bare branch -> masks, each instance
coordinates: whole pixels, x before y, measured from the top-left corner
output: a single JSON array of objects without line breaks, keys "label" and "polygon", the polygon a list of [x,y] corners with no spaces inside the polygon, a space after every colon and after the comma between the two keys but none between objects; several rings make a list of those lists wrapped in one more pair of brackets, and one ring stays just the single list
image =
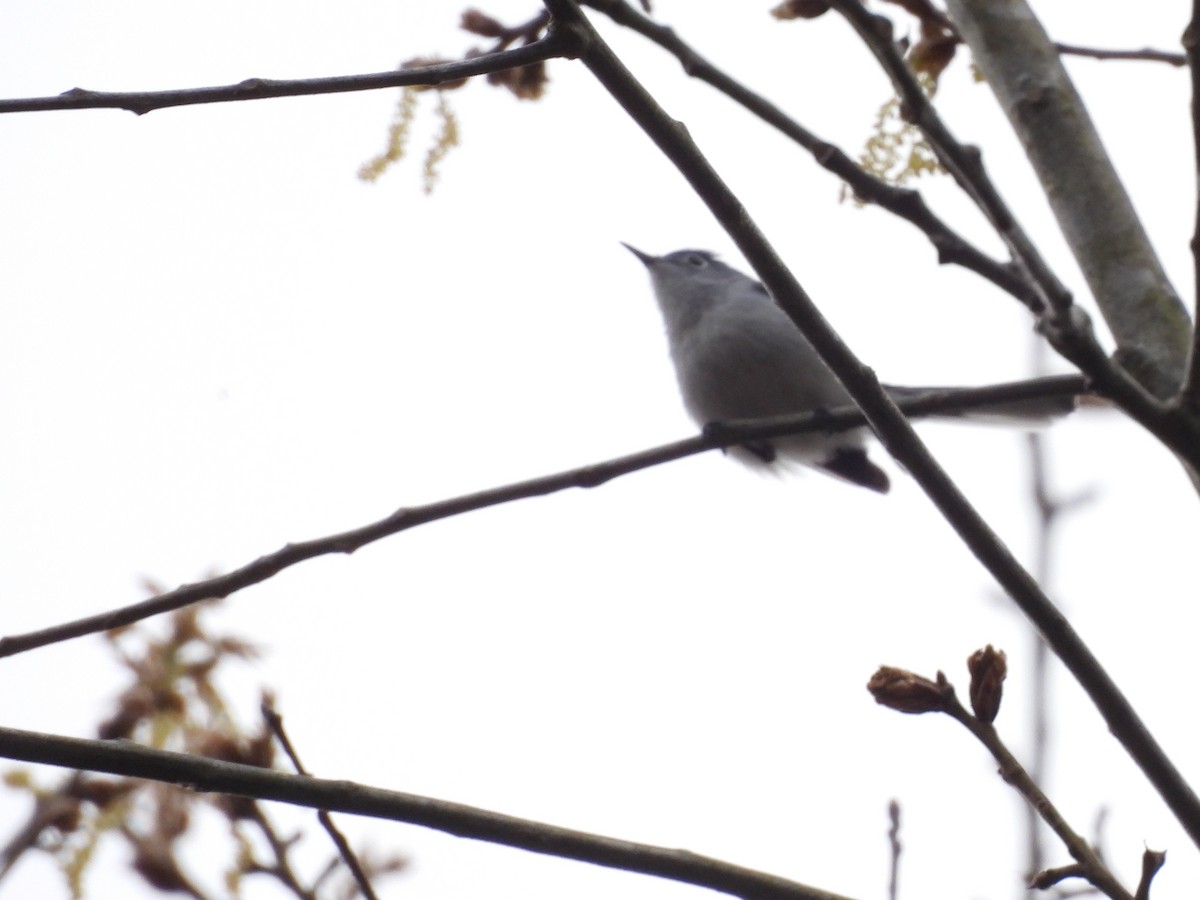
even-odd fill
[{"label": "bare branch", "polygon": [[1135,900],[1149,900],[1150,894],[1150,888],[1154,878],[1165,863],[1166,851],[1153,851],[1147,848],[1143,853],[1142,872],[1135,896]]},{"label": "bare branch", "polygon": [[[1026,435],[1029,453],[1031,498],[1036,516],[1032,573],[1039,583],[1053,596],[1052,586],[1055,539],[1058,527],[1067,513],[1078,509],[1093,498],[1093,490],[1084,490],[1064,499],[1052,488],[1048,462],[1047,437],[1042,433],[1032,432]],[[1029,771],[1035,783],[1044,784],[1047,778],[1051,735],[1049,649],[1042,636],[1035,631],[1030,633],[1032,663],[1029,676],[1031,733]],[[1031,806],[1026,806],[1026,834],[1027,872],[1031,875],[1045,869],[1042,826],[1036,810]],[[1033,341],[1033,372],[1040,374],[1043,370],[1048,349],[1044,341]]]},{"label": "bare branch", "polygon": [[[982,210],[1045,299],[1039,329],[1062,355],[1090,377],[1097,389],[1120,406],[1186,462],[1185,469],[1200,492],[1200,419],[1158,398],[1172,394],[1180,382],[1177,376],[1164,380],[1152,358],[1130,343],[1123,344],[1120,364],[1110,359],[1095,337],[1089,319],[1047,265],[1034,244],[1017,223],[985,171],[977,148],[961,145],[945,126],[891,39],[890,21],[867,11],[858,0],[828,0],[845,17],[876,56],[944,166]],[[1115,302],[1139,304],[1140,286],[1121,281],[1125,274],[1113,271],[1107,278],[1133,292]],[[1175,325],[1174,341],[1186,344],[1186,312]],[[1057,120],[1050,120],[1046,140],[1053,144]],[[1050,47],[1049,54],[1065,80],[1065,73]],[[1026,77],[1021,70],[1011,74],[1022,85]],[[1010,63],[1005,51],[997,53],[1005,65]],[[1151,259],[1154,251],[1146,244]]]},{"label": "bare branch", "polygon": [[106,108],[124,109],[140,115],[159,109],[178,106],[374,90],[417,85],[436,86],[479,75],[511,69],[570,55],[570,49],[563,39],[552,32],[543,39],[521,47],[463,60],[370,74],[289,80],[251,78],[233,85],[160,91],[130,92],[107,92],[75,88],[53,97],[0,100],[0,113]]},{"label": "bare branch", "polygon": [[[941,671],[935,681],[904,670],[884,666],[872,678],[868,687],[882,705],[907,713],[941,712],[949,715],[970,731],[996,759],[1002,779],[1020,793],[1059,838],[1078,865],[1055,870],[1052,883],[1067,877],[1080,877],[1114,900],[1133,900],[1133,896],[1123,887],[1087,842],[1075,831],[1005,745],[991,723],[967,710],[958,699],[953,686]],[[972,662],[988,653],[1003,662],[1003,655],[989,648],[972,655]],[[994,703],[999,705],[999,687],[992,685]],[[975,694],[977,673],[973,672],[971,693]],[[988,718],[994,717],[995,708],[989,706]],[[911,698],[919,698],[919,702],[913,703]]]},{"label": "bare branch", "polygon": [[[332,817],[326,809],[318,809],[317,813],[319,822],[325,830],[351,874],[360,892],[366,900],[377,900],[377,896],[366,873],[348,841],[333,821]],[[298,755],[284,727],[282,717],[273,706],[272,698],[264,696],[260,708],[264,721],[291,762],[299,775],[309,775],[300,761]]]},{"label": "bare branch", "polygon": [[893,41],[890,20],[867,11],[859,0],[830,0],[830,5],[845,18],[868,47],[888,76],[905,106],[910,120],[921,129],[940,162],[976,204],[1008,247],[1014,258],[1037,287],[1041,297],[1041,312],[1063,319],[1074,305],[1071,294],[1053,272],[1032,241],[1018,223],[984,168],[978,148],[961,144],[941,119]]},{"label": "bare branch", "polygon": [[1145,48],[1138,50],[1118,50],[1094,48],[1055,42],[1054,49],[1061,54],[1085,57],[1101,60],[1124,61],[1144,61],[1161,62],[1177,67],[1181,67],[1187,64],[1184,54]]},{"label": "bare branch", "polygon": [[1196,161],[1196,180],[1197,202],[1195,229],[1191,242],[1193,257],[1193,278],[1194,302],[1192,338],[1185,380],[1179,397],[1182,407],[1200,416],[1200,0],[1194,0],[1191,19],[1183,35],[1182,40],[1191,74],[1192,94],[1190,114],[1192,119],[1194,152]]},{"label": "bare branch", "polygon": [[807,150],[817,163],[841,179],[863,201],[873,203],[915,226],[924,233],[937,251],[939,263],[959,265],[981,276],[1017,299],[1035,313],[1040,307],[1040,297],[1018,266],[991,258],[952,229],[930,209],[918,191],[893,185],[870,174],[838,147],[816,136],[760,94],[756,93],[720,69],[680,38],[674,29],[654,22],[623,0],[585,0],[586,5],[604,13],[617,22],[644,36],[674,55],[688,75],[710,85]]},{"label": "bare branch", "polygon": [[889,877],[887,894],[888,900],[899,900],[899,877],[900,859],[903,847],[900,837],[901,821],[901,808],[899,802],[893,798],[888,805],[889,828],[888,837],[890,854]]},{"label": "bare branch", "polygon": [[[161,593],[145,601],[34,632],[0,638],[0,658],[93,633],[106,631],[208,599],[226,597],[301,562],[332,553],[351,553],[368,544],[427,523],[502,504],[572,488],[594,488],[620,476],[713,449],[781,435],[845,430],[866,425],[866,417],[857,409],[843,409],[750,422],[724,423],[703,435],[652,448],[615,459],[415,507],[402,508],[382,520],[343,533],[291,544],[226,574]],[[1078,395],[1086,390],[1086,382],[1080,376],[1059,376],[984,387],[946,390],[899,402],[899,407],[911,416],[955,413],[1002,402]]]},{"label": "bare branch", "polygon": [[951,16],[1023,144],[1059,224],[1118,345],[1119,360],[1143,386],[1160,399],[1171,396],[1182,382],[1190,325],[1186,309],[1168,279],[1055,48],[1025,0],[947,0]]},{"label": "bare branch", "polygon": [[946,712],[964,726],[984,745],[997,761],[1001,777],[1022,795],[1061,841],[1082,869],[1081,876],[1102,892],[1115,900],[1132,900],[1131,894],[1122,886],[1084,838],[1072,829],[1062,814],[1025,770],[1000,737],[993,725],[982,721],[970,713],[956,699]]},{"label": "bare branch", "polygon": [[809,886],[686,851],[636,843],[565,828],[433,798],[370,787],[343,780],[331,781],[148,748],[128,742],[86,740],[0,728],[0,756],[29,762],[98,771],[186,786],[195,790],[277,801],[294,805],[415,824],[454,835],[530,851],[658,877],[758,900],[843,900],[847,898]]},{"label": "bare branch", "polygon": [[[572,0],[545,0],[560,26],[576,32],[581,60],[683,175],[743,253],[773,297],[799,327],[860,407],[890,453],[910,472],[963,541],[1044,636],[1099,709],[1109,727],[1196,842],[1200,846],[1200,800],[1157,743],[1133,707],[1077,633],[937,463],[869,369],[843,343],[755,225],[746,210],[699,151],[685,129],[667,115],[610,50]],[[1200,445],[1189,449],[1192,455],[1200,454]],[[833,0],[839,7],[847,0]]]}]

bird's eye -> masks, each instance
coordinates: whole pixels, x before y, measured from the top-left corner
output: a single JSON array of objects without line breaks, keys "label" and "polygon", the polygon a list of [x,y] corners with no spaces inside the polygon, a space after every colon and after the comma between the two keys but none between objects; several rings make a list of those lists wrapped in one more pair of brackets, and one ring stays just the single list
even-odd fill
[{"label": "bird's eye", "polygon": [[708,259],[704,256],[697,253],[687,255],[685,262],[694,268],[700,269],[706,267],[708,264]]}]

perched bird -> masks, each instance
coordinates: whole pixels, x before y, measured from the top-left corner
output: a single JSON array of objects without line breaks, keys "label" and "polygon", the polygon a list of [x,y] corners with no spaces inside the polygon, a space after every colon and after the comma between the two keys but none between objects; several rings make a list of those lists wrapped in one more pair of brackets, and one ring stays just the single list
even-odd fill
[{"label": "perched bird", "polygon": [[[712,252],[682,249],[659,257],[623,244],[646,265],[666,328],[669,346],[685,408],[698,424],[806,413],[854,405],[848,393],[795,324],[760,283],[718,260]],[[791,462],[806,465],[880,493],[889,491],[888,475],[869,459],[865,445],[867,428],[834,433],[819,432],[760,440],[730,448],[730,454],[752,467]],[[1055,398],[1043,401],[1008,403],[983,412],[982,419],[1005,419],[1024,424],[1063,414],[1075,405],[1072,398]],[[916,396],[936,389],[885,387],[895,400]]]}]

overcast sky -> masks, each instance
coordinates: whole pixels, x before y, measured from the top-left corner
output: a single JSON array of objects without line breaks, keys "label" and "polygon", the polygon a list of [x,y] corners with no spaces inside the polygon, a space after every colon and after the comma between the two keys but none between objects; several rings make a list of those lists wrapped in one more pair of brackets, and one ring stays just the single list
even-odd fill
[{"label": "overcast sky", "polygon": [[[382,148],[397,94],[391,91],[179,108],[138,117],[114,109],[0,116],[0,501],[2,633],[19,633],[140,600],[144,576],[170,587],[238,566],[282,545],[367,523],[395,509],[604,459],[694,433],[680,406],[645,271],[618,241],[656,253],[701,246],[743,263],[688,187],[578,64],[556,61],[545,100],[526,104],[480,82],[449,95],[462,135],[432,196],[422,194],[420,156],[438,128],[428,95],[413,135],[413,155],[372,186],[356,180],[357,168]],[[694,850],[854,896],[879,897],[887,884],[886,803],[904,805],[904,896],[1012,897],[1020,871],[1018,804],[981,748],[950,723],[879,709],[863,687],[879,663],[947,674],[965,689],[965,656],[989,642],[1008,651],[1013,674],[998,725],[1020,753],[1027,749],[1029,630],[909,479],[876,448],[895,485],[886,498],[817,475],[761,478],[712,453],[609,483],[428,525],[344,558],[311,561],[227,601],[214,625],[264,645],[262,662],[228,674],[229,696],[252,724],[259,686],[271,687],[312,772],[442,798],[600,833]],[[838,203],[838,184],[801,151],[698,82],[641,38],[607,27],[616,48],[708,154],[852,348],[890,383],[975,385],[1029,374],[1032,324],[1019,304],[961,270],[939,267],[926,239],[881,211]],[[0,32],[0,95],[47,96],[69,89],[159,89],[388,70],[413,55],[458,55],[473,43],[446,2],[178,4],[65,0],[8,8]],[[1189,704],[1197,604],[1191,569],[1199,520],[1194,494],[1172,457],[1119,415],[1079,414],[1049,433],[1055,488],[1097,498],[1064,526],[1052,591],[1185,773],[1195,778],[1198,729]],[[759,7],[660,1],[655,14],[714,60],[827,139],[856,154],[890,89],[838,16],[781,25]],[[1068,62],[1172,278],[1187,291],[1194,192],[1186,72],[1165,65]],[[1200,859],[1074,685],[1057,673],[1052,797],[1082,832],[1108,808],[1106,857],[1133,886],[1143,843],[1170,852],[1159,896],[1181,896],[1200,878]],[[696,890],[460,840],[411,826],[342,819],[351,835],[413,856],[412,872],[382,894],[415,898],[686,897]],[[0,721],[9,726],[90,737],[122,683],[99,638],[87,638],[4,660]],[[959,137],[977,143],[1014,209],[1084,305],[1088,295],[993,99],[956,59],[937,101]],[[1032,528],[1024,438],[1002,430],[928,426],[922,431],[954,477],[1020,556],[1030,557]],[[1105,46],[1174,48],[1190,10],[1181,1],[1128,10],[1127,3],[1038,2],[1055,39]],[[998,255],[1001,245],[946,180],[921,187],[954,225]],[[46,861],[26,859],[0,897],[66,896]],[[93,896],[132,896],[118,851],[104,858],[91,880]],[[282,821],[305,826],[310,860],[328,853],[308,812],[272,808]],[[511,23],[529,18],[536,3],[495,0],[484,10]],[[21,803],[0,802],[0,837],[22,819]],[[246,897],[279,896],[251,882]]]}]

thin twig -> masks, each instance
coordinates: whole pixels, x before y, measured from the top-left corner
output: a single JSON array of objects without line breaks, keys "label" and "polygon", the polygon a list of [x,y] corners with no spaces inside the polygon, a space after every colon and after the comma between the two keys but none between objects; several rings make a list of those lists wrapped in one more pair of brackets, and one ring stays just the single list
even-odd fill
[{"label": "thin twig", "polygon": [[959,265],[985,278],[1035,312],[1040,308],[1040,296],[1018,266],[991,258],[955,231],[929,208],[919,191],[894,185],[869,173],[838,147],[818,137],[767,99],[727,74],[678,36],[676,31],[645,16],[624,0],[584,0],[585,4],[652,41],[676,57],[687,75],[709,85],[725,95],[808,151],[817,163],[839,178],[863,201],[875,204],[913,225],[923,232],[937,251],[939,263]]},{"label": "thin twig", "polygon": [[[1041,436],[1030,433],[1027,437],[1031,472],[1031,486],[1036,513],[1035,556],[1033,572],[1039,583],[1048,589],[1050,581],[1051,545],[1058,507],[1050,495],[1046,467],[1045,449]],[[1032,633],[1032,670],[1030,674],[1032,732],[1030,772],[1035,783],[1045,784],[1050,737],[1049,714],[1049,647],[1035,629]],[[1030,804],[1026,809],[1027,872],[1030,876],[1046,868],[1040,820],[1036,809]]]},{"label": "thin twig", "polygon": [[1135,900],[1150,900],[1150,888],[1154,878],[1166,862],[1166,851],[1153,851],[1147,848],[1143,854],[1141,877],[1135,895]]},{"label": "thin twig", "polygon": [[587,833],[451,802],[342,781],[326,780],[144,747],[129,742],[88,740],[0,728],[0,757],[105,772],[187,786],[192,789],[281,802],[299,806],[411,823],[463,837],[663,878],[757,900],[846,900],[841,896],[792,881],[686,851],[643,844]]},{"label": "thin twig", "polygon": [[[343,861],[351,873],[362,895],[369,900],[378,900],[366,873],[346,838],[336,826],[327,810],[320,808],[317,812],[319,822],[330,837]],[[304,768],[292,743],[284,728],[282,717],[274,708],[268,698],[264,698],[260,708],[262,716],[299,775],[309,775]]]},{"label": "thin twig", "polygon": [[988,750],[999,764],[999,773],[1004,780],[1020,793],[1063,843],[1080,868],[1077,874],[1113,900],[1133,900],[1132,896],[1119,882],[1084,838],[1074,831],[1061,813],[1007,747],[991,723],[983,721],[964,708],[947,681],[945,685],[946,699],[945,712],[969,730]]},{"label": "thin twig", "polygon": [[[1065,513],[1079,508],[1092,495],[1089,490],[1063,500],[1051,487],[1047,455],[1047,438],[1043,433],[1031,432],[1026,436],[1029,454],[1031,498],[1035,512],[1034,559],[1032,571],[1039,584],[1049,592],[1053,576],[1054,542],[1057,528]],[[1034,783],[1046,784],[1051,738],[1050,711],[1050,650],[1042,636],[1035,631],[1030,635],[1032,664],[1029,681],[1031,696],[1031,742],[1029,771]],[[1032,806],[1026,806],[1026,835],[1027,871],[1032,875],[1045,869],[1045,856],[1042,838],[1043,832],[1037,812]],[[1044,341],[1034,340],[1032,370],[1035,376],[1043,374],[1048,347]]]},{"label": "thin twig", "polygon": [[475,76],[511,69],[568,55],[571,51],[561,38],[551,34],[529,45],[468,59],[370,74],[287,80],[251,78],[232,85],[159,91],[109,92],[75,88],[53,97],[0,100],[0,113],[106,108],[124,109],[140,115],[159,109],[178,106],[373,90],[416,85],[434,86]]},{"label": "thin twig", "polygon": [[899,900],[899,889],[898,885],[900,860],[903,846],[900,839],[901,817],[901,808],[899,802],[893,798],[888,805],[889,828],[888,834],[890,857],[888,890],[887,895],[889,900]]},{"label": "thin twig", "polygon": [[[776,302],[789,314],[861,408],[890,453],[910,472],[958,535],[1044,636],[1093,701],[1110,728],[1161,795],[1192,838],[1200,846],[1200,800],[1158,744],[1132,706],[1082,639],[939,465],[880,386],[874,374],[842,342],[751,219],[748,212],[699,151],[686,130],[669,117],[602,40],[573,0],[546,0],[560,27],[575,30],[583,62],[615,99],[676,166],[749,261]],[[1191,455],[1200,454],[1200,445],[1189,448]],[[848,0],[830,0],[843,7]]]},{"label": "thin twig", "polygon": [[1177,67],[1181,67],[1187,64],[1184,54],[1147,48],[1139,50],[1123,50],[1103,49],[1055,42],[1054,47],[1061,54],[1080,56],[1100,60],[1161,62]]},{"label": "thin twig", "polygon": [[266,864],[256,861],[252,862],[247,872],[269,875],[301,900],[318,900],[314,889],[305,887],[301,882],[291,863],[290,852],[296,841],[296,836],[289,839],[281,838],[258,804],[249,804],[243,817],[254,824],[271,850],[273,862]]},{"label": "thin twig", "polygon": [[[722,423],[721,429],[709,429],[706,434],[594,464],[415,507],[402,508],[383,519],[346,532],[290,544],[226,574],[174,589],[134,604],[29,633],[0,638],[0,658],[85,635],[109,630],[211,598],[222,598],[259,583],[300,562],[334,553],[351,553],[368,544],[423,524],[481,509],[573,488],[593,488],[623,475],[721,447],[733,446],[752,440],[792,434],[847,430],[867,424],[861,411],[850,408],[746,423]],[[911,416],[962,411],[1003,401],[1078,395],[1086,389],[1086,381],[1077,375],[1056,377],[976,388],[948,390],[899,403],[901,409]]]},{"label": "thin twig", "polygon": [[26,822],[0,850],[0,881],[2,881],[26,852],[39,846],[39,842],[45,830],[57,822],[60,818],[77,816],[81,800],[74,794],[84,774],[76,771],[66,778],[61,786],[55,790],[44,794],[35,794],[34,806]]}]

